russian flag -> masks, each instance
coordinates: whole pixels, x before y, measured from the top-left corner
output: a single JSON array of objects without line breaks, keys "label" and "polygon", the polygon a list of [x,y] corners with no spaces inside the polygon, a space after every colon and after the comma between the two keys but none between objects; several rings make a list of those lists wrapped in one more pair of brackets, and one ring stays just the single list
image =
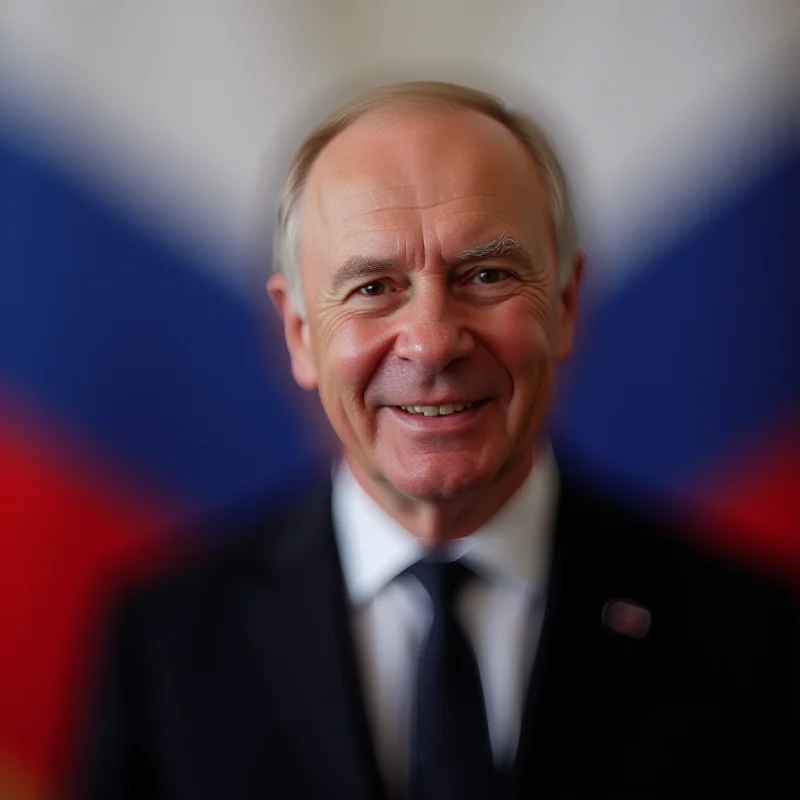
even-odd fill
[{"label": "russian flag", "polygon": [[0,104],[0,795],[15,798],[58,797],[63,791],[79,719],[90,641],[102,614],[125,581],[204,544],[177,533],[188,523],[290,493],[324,458],[328,440],[314,400],[292,386],[282,336],[262,291],[269,264],[250,245],[259,239],[269,251],[264,162],[289,148],[284,126],[337,77],[386,69],[398,76],[464,80],[522,103],[533,97],[560,121],[589,257],[581,346],[564,379],[553,429],[563,451],[597,481],[629,501],[699,515],[725,548],[783,575],[800,578],[800,300],[797,247],[800,194],[796,86],[800,12],[781,0],[680,0],[656,6],[620,0],[569,0],[498,4],[410,1],[394,7],[361,3],[149,0],[128,4],[83,0],[19,0],[5,8]]}]

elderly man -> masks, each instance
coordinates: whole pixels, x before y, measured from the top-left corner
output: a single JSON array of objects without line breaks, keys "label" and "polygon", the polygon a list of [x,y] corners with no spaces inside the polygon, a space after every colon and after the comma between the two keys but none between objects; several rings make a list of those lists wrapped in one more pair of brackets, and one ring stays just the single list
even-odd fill
[{"label": "elderly man", "polygon": [[538,798],[672,797],[749,790],[750,796],[775,797],[789,779],[796,745],[792,616],[784,594],[704,555],[589,493],[560,473],[540,428],[552,396],[556,366],[572,349],[582,264],[567,187],[551,146],[533,122],[482,93],[454,85],[417,83],[384,87],[358,99],[323,122],[299,149],[285,185],[277,231],[278,270],[267,287],[283,322],[294,378],[305,389],[316,390],[343,449],[331,481],[310,487],[301,502],[259,521],[229,548],[133,596],[122,610],[101,694],[84,791],[91,798]]}]

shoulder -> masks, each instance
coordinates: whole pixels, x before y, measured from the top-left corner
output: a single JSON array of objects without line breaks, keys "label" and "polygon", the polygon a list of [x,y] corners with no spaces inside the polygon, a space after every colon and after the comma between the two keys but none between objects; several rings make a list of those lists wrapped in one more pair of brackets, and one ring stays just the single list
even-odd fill
[{"label": "shoulder", "polygon": [[[286,610],[299,595],[294,578],[305,564],[329,564],[330,489],[323,481],[277,505],[257,506],[224,516],[179,535],[194,538],[188,557],[129,587],[107,608],[95,631],[82,693],[86,698],[85,719],[76,759],[76,779],[81,797],[153,797],[155,784],[196,775],[197,755],[187,762],[187,754],[221,751],[234,762],[249,737],[241,732],[255,730],[269,753],[280,746],[274,732],[253,700],[270,665],[269,652],[287,631]],[[203,776],[216,774],[211,761]]]},{"label": "shoulder", "polygon": [[303,490],[270,505],[257,504],[222,515],[176,533],[185,543],[186,552],[170,565],[140,579],[124,590],[112,606],[110,626],[122,632],[144,625],[148,630],[187,628],[200,625],[206,628],[221,617],[251,589],[262,590],[285,584],[284,578],[294,567],[310,558],[327,558],[332,554],[330,481],[316,475]]},{"label": "shoulder", "polygon": [[719,630],[726,627],[744,639],[751,630],[768,630],[797,636],[798,604],[794,588],[762,567],[713,545],[709,532],[688,517],[666,510],[633,506],[575,474],[562,473],[558,535],[566,536],[572,548],[586,554],[587,568],[605,568],[627,576],[629,583],[640,588],[641,594],[662,605],[668,604],[678,617],[694,620],[697,629]]}]

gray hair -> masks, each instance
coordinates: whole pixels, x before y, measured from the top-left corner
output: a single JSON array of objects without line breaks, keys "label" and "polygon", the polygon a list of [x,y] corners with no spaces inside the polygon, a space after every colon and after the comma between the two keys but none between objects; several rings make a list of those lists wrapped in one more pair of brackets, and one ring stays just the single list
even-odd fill
[{"label": "gray hair", "polygon": [[346,128],[369,113],[397,107],[432,107],[463,108],[473,110],[498,121],[514,134],[538,165],[550,200],[550,209],[555,232],[559,273],[563,285],[569,278],[578,244],[577,228],[569,190],[562,166],[542,129],[526,114],[509,110],[499,98],[484,92],[456,84],[430,81],[420,81],[390,84],[368,91],[332,113],[309,134],[294,156],[281,193],[274,239],[274,272],[285,274],[290,299],[297,313],[304,315],[305,311],[298,258],[301,198],[311,169],[324,147]]}]

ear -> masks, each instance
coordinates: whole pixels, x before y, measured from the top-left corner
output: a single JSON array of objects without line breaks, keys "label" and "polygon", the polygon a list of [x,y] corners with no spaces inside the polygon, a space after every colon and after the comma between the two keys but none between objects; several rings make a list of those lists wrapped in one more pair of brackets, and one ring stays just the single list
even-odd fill
[{"label": "ear", "polygon": [[318,387],[318,377],[312,348],[308,323],[294,308],[285,276],[279,273],[270,277],[267,283],[267,292],[283,323],[285,338],[290,357],[293,377],[300,387],[310,391]]},{"label": "ear", "polygon": [[565,360],[571,353],[573,348],[577,319],[579,290],[585,258],[583,252],[577,252],[575,257],[570,277],[560,290],[557,312],[557,331],[556,356],[558,360]]}]

